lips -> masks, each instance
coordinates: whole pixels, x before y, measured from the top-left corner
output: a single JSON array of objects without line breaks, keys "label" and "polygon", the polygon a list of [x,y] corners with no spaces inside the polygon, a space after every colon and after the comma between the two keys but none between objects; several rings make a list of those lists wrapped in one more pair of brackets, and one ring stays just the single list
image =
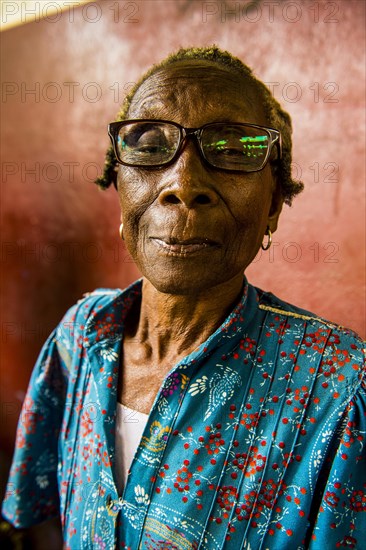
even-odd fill
[{"label": "lips", "polygon": [[187,239],[182,239],[170,237],[151,237],[151,239],[160,249],[162,251],[172,255],[182,256],[199,252],[214,248],[219,246],[219,243],[206,237],[194,237]]}]

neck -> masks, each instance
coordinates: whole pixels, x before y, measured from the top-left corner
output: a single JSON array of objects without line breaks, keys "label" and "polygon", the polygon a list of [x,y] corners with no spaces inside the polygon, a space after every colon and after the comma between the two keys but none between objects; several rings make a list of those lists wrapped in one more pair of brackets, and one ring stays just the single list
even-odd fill
[{"label": "neck", "polygon": [[140,310],[131,318],[126,338],[144,350],[145,361],[160,365],[176,362],[181,358],[190,353],[208,338],[223,322],[241,297],[243,284],[243,275],[241,274],[233,279],[211,289],[202,295],[174,295],[161,293],[145,279],[143,280],[142,297]]}]

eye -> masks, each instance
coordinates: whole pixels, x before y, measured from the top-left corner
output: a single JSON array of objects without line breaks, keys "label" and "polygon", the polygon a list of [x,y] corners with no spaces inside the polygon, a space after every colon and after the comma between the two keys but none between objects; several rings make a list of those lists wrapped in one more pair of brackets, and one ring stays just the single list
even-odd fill
[{"label": "eye", "polygon": [[223,139],[209,144],[204,145],[205,152],[212,156],[223,157],[243,157],[243,148],[239,140],[227,139]]},{"label": "eye", "polygon": [[243,152],[241,148],[236,144],[230,144],[221,147],[217,149],[217,153],[221,155],[229,157],[238,156],[242,156]]},{"label": "eye", "polygon": [[127,164],[146,166],[151,165],[155,166],[169,162],[175,153],[179,142],[179,129],[175,126],[166,122],[142,122],[137,121],[122,125],[118,137],[118,147],[121,160]]},{"label": "eye", "polygon": [[162,128],[150,125],[139,125],[128,130],[122,135],[120,135],[122,149],[131,148],[143,151],[153,150],[152,151],[164,149],[168,143],[164,132]]}]

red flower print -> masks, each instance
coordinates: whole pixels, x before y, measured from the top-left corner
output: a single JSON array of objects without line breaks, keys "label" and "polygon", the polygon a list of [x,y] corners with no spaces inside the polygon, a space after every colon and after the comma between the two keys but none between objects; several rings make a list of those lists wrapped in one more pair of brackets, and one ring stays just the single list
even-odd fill
[{"label": "red flower print", "polygon": [[287,488],[286,484],[282,483],[277,483],[272,479],[264,481],[258,494],[253,490],[244,495],[244,503],[238,504],[235,510],[236,516],[239,521],[251,519],[249,517],[259,518],[262,512],[265,508],[270,509],[274,508],[277,497],[282,495]]},{"label": "red flower print", "polygon": [[336,507],[337,506],[339,501],[339,498],[334,492],[328,491],[327,492],[324,499],[327,504],[332,507]]},{"label": "red flower print", "polygon": [[237,488],[233,486],[221,486],[218,491],[217,502],[224,513],[225,518],[226,513],[230,511],[237,502],[238,494]]},{"label": "red flower print", "polygon": [[85,437],[91,433],[93,429],[93,422],[91,419],[88,411],[84,411],[84,412],[81,419],[82,432],[82,436]]},{"label": "red flower print", "polygon": [[354,537],[350,536],[346,536],[339,542],[337,542],[336,546],[337,548],[341,547],[352,548],[357,548],[357,541]]},{"label": "red flower print", "polygon": [[350,509],[356,512],[366,512],[366,493],[365,493],[361,490],[357,491],[353,491],[351,496],[350,499]]},{"label": "red flower print", "polygon": [[253,511],[253,508],[256,497],[256,495],[255,491],[251,491],[250,493],[244,495],[244,499],[245,499],[244,503],[241,504],[236,507],[235,511],[238,521],[247,520],[249,519]]},{"label": "red flower print", "polygon": [[[222,438],[221,429],[221,424],[217,424],[215,429],[213,427],[208,437],[208,442],[204,446],[206,450],[208,455],[219,454],[220,450],[220,447],[224,445],[226,441]],[[203,443],[204,439],[202,435],[198,440]]]},{"label": "red flower print", "polygon": [[41,415],[33,410],[34,406],[33,400],[27,397],[25,401],[24,407],[21,414],[20,421],[22,422],[24,430],[26,434],[34,434],[36,429],[36,424],[43,419],[42,415]]},{"label": "red flower print", "polygon": [[345,364],[350,362],[350,359],[348,350],[336,350],[334,355],[333,358],[334,361],[340,365],[338,366],[344,366]]},{"label": "red flower print", "polygon": [[236,473],[240,470],[245,470],[245,477],[250,477],[261,471],[265,468],[266,462],[266,457],[259,453],[257,447],[252,447],[248,453],[236,453],[234,459],[232,463],[234,467],[234,472],[232,475],[232,477],[236,478]]},{"label": "red flower print", "polygon": [[245,339],[241,340],[240,345],[240,349],[244,350],[246,352],[251,354],[252,356],[255,353],[256,341],[253,339],[246,337]]},{"label": "red flower print", "polygon": [[113,336],[119,328],[119,324],[115,320],[115,315],[112,313],[108,313],[102,317],[95,323],[95,327],[97,334],[96,339],[97,341],[104,338]]}]

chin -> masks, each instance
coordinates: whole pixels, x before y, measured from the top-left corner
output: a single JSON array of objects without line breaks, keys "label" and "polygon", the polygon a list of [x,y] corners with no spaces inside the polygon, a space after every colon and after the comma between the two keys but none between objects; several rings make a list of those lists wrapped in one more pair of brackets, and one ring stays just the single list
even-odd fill
[{"label": "chin", "polygon": [[195,285],[178,285],[173,282],[160,282],[156,283],[150,280],[149,282],[153,285],[155,289],[161,293],[166,294],[177,296],[194,296],[203,292],[207,290],[207,286],[203,288],[199,287]]},{"label": "chin", "polygon": [[197,294],[208,288],[207,285],[198,282],[189,278],[183,279],[179,277],[170,276],[170,274],[165,273],[163,277],[159,277],[157,273],[155,274],[145,274],[144,276],[155,289],[160,292],[166,294],[188,296]]},{"label": "chin", "polygon": [[202,294],[228,281],[228,273],[215,273],[214,270],[208,271],[206,267],[206,272],[194,274],[185,269],[183,273],[179,272],[166,270],[162,273],[157,270],[152,273],[144,273],[144,276],[155,289],[160,292],[165,294],[187,296],[193,296]]}]

